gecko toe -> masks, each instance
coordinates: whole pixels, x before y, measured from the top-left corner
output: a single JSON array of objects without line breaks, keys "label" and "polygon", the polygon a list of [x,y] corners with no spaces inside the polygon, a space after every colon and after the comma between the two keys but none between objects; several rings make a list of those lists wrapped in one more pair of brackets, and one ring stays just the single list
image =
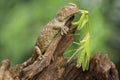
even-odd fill
[{"label": "gecko toe", "polygon": [[68,33],[69,29],[68,26],[67,28],[66,26],[65,29]]},{"label": "gecko toe", "polygon": [[66,27],[62,27],[61,30],[61,35],[66,34],[67,34],[67,33],[69,30],[69,28],[65,26]]},{"label": "gecko toe", "polygon": [[63,35],[63,31],[61,29],[61,35]]}]

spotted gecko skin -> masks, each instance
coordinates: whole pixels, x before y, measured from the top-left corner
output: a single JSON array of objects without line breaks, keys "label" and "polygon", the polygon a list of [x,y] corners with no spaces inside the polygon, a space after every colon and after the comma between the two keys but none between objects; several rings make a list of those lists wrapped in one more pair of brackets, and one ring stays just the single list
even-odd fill
[{"label": "spotted gecko skin", "polygon": [[[55,19],[50,22],[45,26],[40,34],[40,35],[36,43],[36,47],[37,45],[41,51],[42,54],[47,48],[52,41],[58,33],[60,30],[54,29],[54,25],[53,27],[52,24],[57,23],[58,23],[59,27],[60,26],[58,21]],[[63,25],[64,24],[60,25],[63,26]]]},{"label": "spotted gecko skin", "polygon": [[21,65],[24,67],[25,67],[33,63],[37,58],[41,60],[43,56],[44,55],[47,48],[48,46],[49,48],[50,42],[51,44],[53,40],[54,40],[58,33],[61,33],[63,36],[63,34],[67,34],[67,33],[69,29],[66,25],[65,27],[65,23],[74,15],[79,12],[79,8],[76,8],[78,7],[71,5],[67,5],[69,6],[65,6],[59,10],[55,18],[52,20],[46,25],[45,26],[42,31],[41,31],[39,36],[35,45],[34,52],[33,56]]},{"label": "spotted gecko skin", "polygon": [[[55,37],[60,31],[60,29],[61,28],[65,27],[68,28],[68,27],[65,26],[65,24],[68,19],[65,18],[69,17],[67,18],[72,17],[70,16],[75,14],[80,10],[76,7],[71,5],[67,5],[69,6],[66,6],[59,10],[56,17],[45,26],[41,32],[39,37],[38,38],[37,43],[36,41],[36,46],[38,46],[41,51],[41,53],[45,52],[45,51],[49,45],[53,40]],[[53,29],[56,27],[57,28],[59,28],[59,29]]]}]

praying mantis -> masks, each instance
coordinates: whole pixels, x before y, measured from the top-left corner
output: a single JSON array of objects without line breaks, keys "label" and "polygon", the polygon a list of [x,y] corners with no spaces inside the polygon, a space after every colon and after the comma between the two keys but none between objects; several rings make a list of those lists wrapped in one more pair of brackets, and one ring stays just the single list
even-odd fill
[{"label": "praying mantis", "polygon": [[[78,42],[73,42],[73,44],[77,44],[75,45],[80,46],[76,49],[75,50],[71,56],[69,57],[67,62],[70,62],[73,58],[77,58],[77,63],[76,67],[79,67],[77,68],[82,67],[83,71],[88,70],[89,69],[90,57],[90,38],[89,27],[88,20],[89,22],[88,17],[88,11],[84,10],[79,10],[81,15],[80,19],[77,21],[72,23],[73,26],[77,26],[77,30],[79,31],[84,28],[85,28],[85,33],[86,33],[84,38]],[[74,4],[72,5],[76,6],[76,4],[71,3],[69,4]],[[69,53],[73,50],[69,51],[67,52]]]}]

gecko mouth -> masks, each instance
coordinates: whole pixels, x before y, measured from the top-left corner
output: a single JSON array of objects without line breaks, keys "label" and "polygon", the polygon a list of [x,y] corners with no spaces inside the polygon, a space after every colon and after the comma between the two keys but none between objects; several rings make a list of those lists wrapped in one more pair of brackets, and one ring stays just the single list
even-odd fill
[{"label": "gecko mouth", "polygon": [[67,21],[65,24],[66,26],[70,27],[74,18],[74,15],[72,15]]}]

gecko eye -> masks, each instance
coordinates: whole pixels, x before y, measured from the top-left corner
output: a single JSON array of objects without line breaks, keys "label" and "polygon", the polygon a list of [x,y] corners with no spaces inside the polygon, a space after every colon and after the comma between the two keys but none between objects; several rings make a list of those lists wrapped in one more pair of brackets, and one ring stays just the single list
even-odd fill
[{"label": "gecko eye", "polygon": [[56,17],[61,23],[64,19],[65,18],[61,16],[57,16],[59,17]]},{"label": "gecko eye", "polygon": [[68,11],[68,8],[65,8],[65,11]]}]

